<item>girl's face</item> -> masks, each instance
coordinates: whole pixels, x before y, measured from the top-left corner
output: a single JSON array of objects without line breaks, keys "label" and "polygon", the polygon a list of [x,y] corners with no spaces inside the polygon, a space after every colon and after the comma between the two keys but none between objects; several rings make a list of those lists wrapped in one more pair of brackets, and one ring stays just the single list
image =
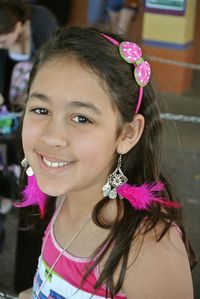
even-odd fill
[{"label": "girl's face", "polygon": [[91,70],[84,68],[74,61],[63,62],[56,63],[52,62],[48,63],[41,68],[37,74],[33,82],[28,99],[23,124],[22,136],[25,155],[34,171],[39,185],[43,192],[53,196],[57,196],[65,194],[77,194],[80,192],[82,196],[89,194],[101,194],[102,187],[105,183],[113,163],[113,160],[118,142],[117,137],[117,129],[119,126],[119,112],[114,109],[108,94],[101,85],[98,77]]}]

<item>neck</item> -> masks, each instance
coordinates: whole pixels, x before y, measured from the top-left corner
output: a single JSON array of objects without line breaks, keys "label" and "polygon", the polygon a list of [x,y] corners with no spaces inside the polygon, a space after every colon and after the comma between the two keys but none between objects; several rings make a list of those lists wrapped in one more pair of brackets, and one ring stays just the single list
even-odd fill
[{"label": "neck", "polygon": [[69,216],[76,218],[76,216],[83,215],[85,215],[92,211],[95,205],[103,198],[102,187],[104,184],[104,182],[96,182],[96,183],[79,188],[81,189],[71,190],[72,191],[66,193],[65,196],[65,200],[63,206],[63,208]]},{"label": "neck", "polygon": [[[91,194],[85,197],[83,193],[81,198],[76,195],[78,194],[72,194],[65,196],[65,198],[62,207],[61,213],[60,213],[64,219],[67,219],[75,223],[80,222],[84,219],[91,215],[94,207],[103,197],[102,193],[99,194],[91,198]],[[118,212],[116,211],[118,210],[116,201],[114,198],[113,200],[109,199],[109,200],[102,211],[102,217],[108,222],[112,222],[114,221],[116,217]]]},{"label": "neck", "polygon": [[96,194],[92,196],[91,197],[91,192],[81,192],[81,194],[73,193],[67,194],[65,197],[65,201],[64,201],[62,210],[71,217],[74,218],[80,218],[85,216],[86,215],[91,214],[93,209],[97,202],[99,202],[103,197],[103,195],[101,194]]}]

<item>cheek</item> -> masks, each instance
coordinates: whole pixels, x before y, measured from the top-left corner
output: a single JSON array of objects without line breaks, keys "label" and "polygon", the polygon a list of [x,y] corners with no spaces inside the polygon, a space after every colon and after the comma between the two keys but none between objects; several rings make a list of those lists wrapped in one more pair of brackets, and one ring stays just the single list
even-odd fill
[{"label": "cheek", "polygon": [[37,129],[37,126],[34,125],[26,119],[24,119],[22,130],[22,141],[23,147],[25,154],[35,146],[38,140],[39,133]]},{"label": "cheek", "polygon": [[29,148],[30,148],[32,141],[33,140],[32,135],[30,131],[30,129],[26,124],[26,122],[23,123],[22,134],[22,139],[23,149],[26,156],[27,156]]},{"label": "cheek", "polygon": [[85,135],[74,140],[74,149],[79,152],[77,153],[80,158],[90,165],[92,169],[93,165],[98,166],[96,165],[101,164],[104,162],[107,164],[111,160],[116,149],[116,143],[115,136],[111,137],[113,135],[108,133],[108,135],[103,132],[101,134],[99,133],[92,135]]}]

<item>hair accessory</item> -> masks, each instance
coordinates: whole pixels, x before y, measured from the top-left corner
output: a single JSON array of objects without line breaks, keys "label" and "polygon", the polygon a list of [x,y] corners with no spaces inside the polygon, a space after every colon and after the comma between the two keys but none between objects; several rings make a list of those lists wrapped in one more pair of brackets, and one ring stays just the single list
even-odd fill
[{"label": "hair accessory", "polygon": [[119,46],[119,50],[122,58],[127,62],[131,64],[132,63],[133,63],[135,67],[134,72],[135,79],[138,85],[142,87],[146,86],[149,81],[151,72],[150,64],[142,58],[142,53],[141,48],[134,43],[128,42],[122,42]]},{"label": "hair accessory", "polygon": [[113,173],[109,175],[107,183],[103,186],[102,190],[105,197],[107,196],[111,199],[115,199],[117,196],[117,190],[116,188],[121,185],[127,182],[128,179],[126,177],[123,173],[121,169],[121,155],[120,155],[118,160],[118,164],[117,167]]},{"label": "hair accessory", "polygon": [[[22,202],[15,202],[14,205],[16,207],[26,207],[32,205],[37,205],[39,206],[40,214],[41,218],[43,218],[45,214],[45,209],[47,197],[47,195],[42,192],[39,187],[37,181],[35,177],[34,172],[30,166],[27,168],[26,173],[28,177],[28,183],[25,188],[22,192],[23,199]],[[26,158],[24,158],[21,163],[21,164],[23,167],[27,167],[28,166],[28,162]]]},{"label": "hair accessory", "polygon": [[151,68],[149,63],[142,58],[142,53],[141,49],[137,44],[130,42],[127,41],[120,43],[116,40],[107,35],[102,33],[101,35],[103,36],[110,41],[110,42],[119,47],[119,51],[121,56],[127,63],[132,64],[133,64],[135,68],[134,71],[134,76],[136,81],[139,86],[140,87],[138,100],[136,108],[136,115],[138,112],[141,104],[143,93],[143,87],[147,85],[149,81],[151,73]]},{"label": "hair accessory", "polygon": [[157,197],[156,192],[158,192],[164,190],[164,184],[160,182],[156,182],[154,183],[148,184],[146,183],[140,186],[132,186],[128,184],[124,184],[120,185],[117,189],[117,192],[120,197],[120,198],[124,198],[127,199],[135,210],[147,210],[152,204],[156,202],[161,204],[164,206],[169,207],[176,208],[180,207],[180,204],[176,202],[172,202],[164,198]]}]

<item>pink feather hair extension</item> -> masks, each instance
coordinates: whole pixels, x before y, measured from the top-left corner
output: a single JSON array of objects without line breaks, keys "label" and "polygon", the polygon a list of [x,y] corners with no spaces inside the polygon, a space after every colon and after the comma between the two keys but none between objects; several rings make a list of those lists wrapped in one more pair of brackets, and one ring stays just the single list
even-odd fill
[{"label": "pink feather hair extension", "polygon": [[39,207],[40,213],[40,217],[43,218],[45,214],[45,209],[47,198],[48,198],[47,195],[42,192],[39,187],[37,181],[35,177],[35,175],[31,176],[28,176],[28,183],[23,191],[22,190],[23,201],[19,203],[14,203],[14,206],[17,207],[26,207],[32,205],[38,205]]},{"label": "pink feather hair extension", "polygon": [[117,188],[117,192],[119,196],[128,200],[134,209],[139,210],[146,210],[155,202],[157,202],[167,207],[176,208],[180,207],[180,204],[176,202],[172,202],[164,198],[157,197],[155,193],[156,192],[162,191],[164,188],[164,184],[160,182],[156,182],[158,183],[154,183],[148,184],[146,183],[140,186],[132,186],[126,183],[122,185]]}]

